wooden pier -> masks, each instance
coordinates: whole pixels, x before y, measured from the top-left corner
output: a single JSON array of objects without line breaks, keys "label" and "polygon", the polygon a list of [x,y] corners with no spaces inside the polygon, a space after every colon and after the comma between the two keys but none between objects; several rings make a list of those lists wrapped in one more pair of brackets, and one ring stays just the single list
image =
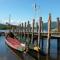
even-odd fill
[{"label": "wooden pier", "polygon": [[[20,26],[15,29],[18,29],[19,28],[20,29],[15,31],[15,33],[20,34],[20,35],[25,35],[26,36],[29,35],[29,37],[34,37],[32,38],[33,41],[33,38],[35,38],[35,39],[39,39],[43,37],[43,38],[47,38],[50,39],[51,38],[51,39],[57,39],[60,38],[60,27],[59,24],[60,24],[59,17],[57,18],[57,27],[56,27],[56,31],[53,32],[53,31],[51,31],[51,22],[52,22],[52,19],[51,19],[51,14],[49,14],[49,18],[48,18],[48,31],[46,32],[43,31],[43,21],[42,21],[42,17],[39,18],[39,21],[35,23],[35,19],[32,20],[32,24],[30,24],[29,20],[28,23],[25,22],[25,26],[24,23],[20,24]],[[24,26],[23,25],[24,25]]]},{"label": "wooden pier", "polygon": [[34,41],[38,42],[37,44],[40,48],[40,39],[42,39],[42,50],[43,48],[43,39],[46,39],[47,41],[46,51],[48,51],[45,53],[49,53],[50,45],[50,39],[57,39],[57,43],[59,46],[57,49],[59,49],[60,48],[60,25],[59,27],[60,23],[60,20],[58,16],[57,20],[56,24],[57,23],[56,31],[53,32],[51,29],[51,25],[52,27],[51,22],[52,22],[51,13],[49,13],[48,20],[48,31],[46,32],[44,32],[43,27],[43,22],[42,17],[39,17],[38,23],[37,21],[36,23],[34,18],[32,21],[32,23],[31,25],[29,21],[24,23],[22,23],[17,27],[15,28],[17,29],[12,29],[13,33],[15,33],[21,36],[22,40],[24,36],[25,43],[27,40],[34,44]]},{"label": "wooden pier", "polygon": [[[25,37],[25,41],[27,37],[29,41],[30,39],[32,44],[33,43],[35,39],[36,40],[39,42],[37,43],[39,47],[40,45],[40,39],[42,39],[42,42],[45,37],[47,41],[47,46],[46,47],[47,51],[46,49],[47,53],[49,53],[50,45],[50,39],[55,39],[59,40],[58,43],[60,42],[59,38],[60,40],[60,25],[59,27],[60,23],[59,16],[57,19],[57,24],[56,31],[52,32],[54,31],[51,31],[51,25],[52,27],[51,22],[52,22],[51,13],[49,13],[48,22],[48,31],[46,32],[43,31],[43,24],[42,17],[40,17],[38,22],[35,22],[35,19],[32,20],[32,24],[30,24],[29,20],[27,24],[26,22],[19,25],[21,26],[18,27],[19,29],[20,30],[15,32],[18,34],[20,34],[20,36],[23,36]],[[42,48],[43,46],[43,41],[42,43]],[[23,25],[24,25],[24,26],[23,27]],[[24,37],[22,37],[22,38],[23,38]],[[60,45],[60,44],[59,43],[59,45]],[[60,47],[59,46],[59,48],[60,48]]]}]

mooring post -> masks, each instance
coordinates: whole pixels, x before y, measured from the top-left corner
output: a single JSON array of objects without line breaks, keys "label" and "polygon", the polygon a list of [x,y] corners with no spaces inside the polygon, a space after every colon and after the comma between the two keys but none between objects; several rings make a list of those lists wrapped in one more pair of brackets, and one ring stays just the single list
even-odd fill
[{"label": "mooring post", "polygon": [[29,27],[29,22],[28,20],[27,30],[29,35],[29,31],[30,25]]},{"label": "mooring post", "polygon": [[31,23],[30,25],[30,34],[31,32]]},{"label": "mooring post", "polygon": [[32,39],[31,43],[35,44],[34,43],[34,38],[33,40],[34,36],[34,29],[35,19],[33,19],[32,26]]},{"label": "mooring post", "polygon": [[[60,54],[60,39],[58,37],[57,42],[57,60],[60,60],[60,56],[59,58]],[[57,32],[60,33],[60,21],[58,16],[57,21]]]},{"label": "mooring post", "polygon": [[[42,36],[43,30],[43,21],[41,21],[41,36]],[[43,38],[44,40],[43,36],[41,39],[42,39],[42,52],[43,50],[43,46],[44,42]]]},{"label": "mooring post", "polygon": [[60,24],[59,17],[57,17],[57,32],[60,32]]},{"label": "mooring post", "polygon": [[24,32],[24,39],[26,42],[26,23],[25,21]]},{"label": "mooring post", "polygon": [[21,34],[21,25],[20,23],[19,30],[19,34]]},{"label": "mooring post", "polygon": [[43,21],[41,21],[41,32],[43,32]]},{"label": "mooring post", "polygon": [[23,22],[22,24],[22,40],[23,38]]},{"label": "mooring post", "polygon": [[27,36],[28,40],[28,45],[29,43],[29,32],[30,28],[29,24],[30,24],[28,20],[27,30],[28,32]]},{"label": "mooring post", "polygon": [[51,14],[49,14],[48,23],[48,35],[47,42],[47,46],[46,49],[47,47],[46,52],[48,55],[50,52],[50,43],[51,31]]},{"label": "mooring post", "polygon": [[40,48],[40,43],[41,33],[41,29],[42,17],[39,18],[38,27],[39,25],[38,34],[38,45]]},{"label": "mooring post", "polygon": [[30,25],[30,44],[31,42],[31,23]]},{"label": "mooring post", "polygon": [[38,32],[38,22],[36,22],[36,32]]},{"label": "mooring post", "polygon": [[21,23],[20,25],[20,40],[22,36],[21,29]]}]

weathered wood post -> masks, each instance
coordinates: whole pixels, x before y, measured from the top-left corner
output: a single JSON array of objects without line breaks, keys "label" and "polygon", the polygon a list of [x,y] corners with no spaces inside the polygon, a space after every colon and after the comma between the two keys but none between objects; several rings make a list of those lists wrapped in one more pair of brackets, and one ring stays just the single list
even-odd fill
[{"label": "weathered wood post", "polygon": [[[42,17],[39,17],[38,26],[39,26],[38,31],[38,46],[40,49],[40,44],[41,34],[41,30],[42,26],[41,28],[42,21]],[[38,59],[40,59],[40,56],[38,52]]]},{"label": "weathered wood post", "polygon": [[46,49],[47,47],[46,52],[48,55],[50,51],[50,43],[51,31],[51,13],[49,13],[48,24],[48,35],[47,42],[47,46]]},{"label": "weathered wood post", "polygon": [[60,25],[59,16],[57,19],[57,32],[60,32]]},{"label": "weathered wood post", "polygon": [[36,22],[36,30],[38,33],[38,22]]},{"label": "weathered wood post", "polygon": [[35,19],[33,19],[32,26],[32,39],[31,43],[35,44],[34,43],[34,38],[33,40],[34,36],[34,29]]},{"label": "weathered wood post", "polygon": [[43,32],[43,20],[41,23],[41,32]]},{"label": "weathered wood post", "polygon": [[27,32],[28,43],[29,45],[29,32],[30,28],[29,23],[30,25],[29,20],[27,26],[27,30],[28,34]]},{"label": "weathered wood post", "polygon": [[[57,39],[57,60],[60,60],[59,54],[60,56],[60,39]],[[57,21],[57,32],[60,33],[60,21],[58,16]]]},{"label": "weathered wood post", "polygon": [[31,32],[31,23],[30,25],[30,34]]},{"label": "weathered wood post", "polygon": [[19,30],[20,40],[21,38],[21,23],[19,26]]},{"label": "weathered wood post", "polygon": [[[38,23],[37,21],[36,24],[36,33],[38,33],[38,27],[39,29]],[[34,45],[38,45],[38,37],[37,40],[35,42],[36,44]]]},{"label": "weathered wood post", "polygon": [[22,40],[22,23],[21,25],[21,30],[20,28],[21,33],[20,34]]},{"label": "weathered wood post", "polygon": [[26,43],[26,23],[25,21],[24,30],[24,40]]},{"label": "weathered wood post", "polygon": [[23,38],[23,22],[22,24],[22,40]]},{"label": "weathered wood post", "polygon": [[39,18],[38,27],[39,25],[38,34],[38,45],[40,48],[40,44],[41,32],[41,27],[42,21],[42,17]]},{"label": "weathered wood post", "polygon": [[31,42],[31,23],[30,25],[30,44]]},{"label": "weathered wood post", "polygon": [[[43,32],[43,21],[41,19],[41,35],[42,37]],[[43,50],[44,39],[45,38],[41,37],[42,40],[42,52]]]},{"label": "weathered wood post", "polygon": [[28,20],[27,30],[29,34],[30,25],[29,27],[29,23],[30,24]]},{"label": "weathered wood post", "polygon": [[21,34],[21,23],[19,26],[19,34]]}]

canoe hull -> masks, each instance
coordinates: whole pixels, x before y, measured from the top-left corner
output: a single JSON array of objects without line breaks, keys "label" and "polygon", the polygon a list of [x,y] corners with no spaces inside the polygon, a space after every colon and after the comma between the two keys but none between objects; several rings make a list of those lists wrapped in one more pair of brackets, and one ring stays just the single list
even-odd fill
[{"label": "canoe hull", "polygon": [[14,39],[10,37],[7,37],[5,41],[7,45],[14,49],[19,51],[22,52],[25,50],[25,43],[24,46],[22,44],[24,43],[22,43],[15,38]]}]

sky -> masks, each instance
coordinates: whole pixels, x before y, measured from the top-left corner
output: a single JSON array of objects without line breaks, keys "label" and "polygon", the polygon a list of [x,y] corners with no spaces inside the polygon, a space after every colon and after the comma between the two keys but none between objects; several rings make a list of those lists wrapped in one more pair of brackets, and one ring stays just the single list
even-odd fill
[{"label": "sky", "polygon": [[[39,17],[42,16],[43,22],[47,22],[48,20],[48,14],[51,13],[52,17],[52,21],[56,21],[56,18],[59,17],[60,17],[60,6],[59,8],[60,4],[60,0],[0,0],[0,23],[4,23],[9,22],[9,15],[10,17],[10,21],[11,19],[10,23],[13,24],[20,24],[21,22],[25,22],[26,21],[27,23],[28,20],[31,21],[35,18],[36,21],[38,21]],[[37,9],[35,12],[34,5],[36,3]]]}]

